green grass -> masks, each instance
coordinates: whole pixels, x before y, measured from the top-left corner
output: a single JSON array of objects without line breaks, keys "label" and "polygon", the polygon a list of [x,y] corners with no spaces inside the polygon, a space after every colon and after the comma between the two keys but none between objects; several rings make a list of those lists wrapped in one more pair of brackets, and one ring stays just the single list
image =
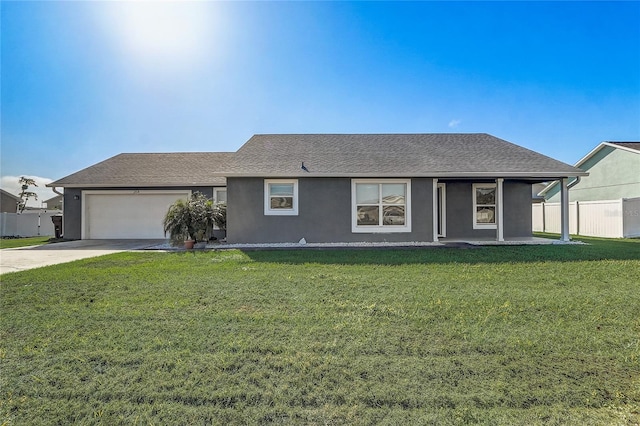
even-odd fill
[{"label": "green grass", "polygon": [[39,236],[41,237],[14,238],[10,239],[0,238],[0,249],[10,248],[14,248],[30,246],[46,244],[49,242],[50,238],[49,236]]},{"label": "green grass", "polygon": [[640,241],[587,239],[592,245],[564,246],[490,247],[467,249],[240,251],[185,253],[124,253],[2,276],[0,307],[0,424],[394,424],[479,424],[538,425],[554,424],[631,425],[640,423]]}]

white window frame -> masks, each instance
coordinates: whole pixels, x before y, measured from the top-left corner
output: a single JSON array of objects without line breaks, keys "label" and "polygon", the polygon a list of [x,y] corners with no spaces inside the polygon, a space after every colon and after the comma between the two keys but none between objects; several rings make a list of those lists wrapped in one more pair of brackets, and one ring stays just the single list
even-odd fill
[{"label": "white window frame", "polygon": [[[214,187],[213,190],[213,202],[214,204],[218,204],[220,203],[218,194],[223,191],[226,192],[228,188],[224,187]],[[213,230],[220,230],[220,229],[215,223],[213,226]],[[225,203],[226,205],[226,200]]]},{"label": "white window frame", "polygon": [[[352,233],[406,233],[411,232],[411,179],[352,179],[352,192],[351,196],[352,200]],[[357,225],[357,205],[356,192],[357,184],[406,184],[405,207],[405,223],[403,226],[395,225]]]},{"label": "white window frame", "polygon": [[[498,189],[496,183],[472,183],[473,201],[473,210],[472,214],[473,220],[473,229],[497,229],[498,211]],[[494,206],[494,223],[477,223],[477,206]],[[490,188],[495,189],[495,204],[477,204],[477,188]]]},{"label": "white window frame", "polygon": [[213,191],[214,199],[213,197],[214,204],[220,203],[218,193],[223,191],[226,192],[227,192],[227,188],[225,187],[214,187]]},{"label": "white window frame", "polygon": [[[264,179],[264,215],[285,216],[298,216],[298,179]],[[270,184],[293,184],[293,207],[290,209],[272,209],[271,207]]]},{"label": "white window frame", "polygon": [[[437,183],[437,189],[436,187],[437,197],[440,199],[435,201],[440,204],[439,207],[438,212],[441,220],[438,227],[436,231],[438,237],[446,238],[446,183]],[[438,195],[438,188],[440,192]]]}]

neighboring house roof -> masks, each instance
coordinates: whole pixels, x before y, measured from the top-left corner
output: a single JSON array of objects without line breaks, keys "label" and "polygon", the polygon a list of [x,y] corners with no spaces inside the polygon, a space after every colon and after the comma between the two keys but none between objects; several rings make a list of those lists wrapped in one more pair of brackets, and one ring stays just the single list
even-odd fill
[{"label": "neighboring house roof", "polygon": [[16,213],[18,205],[21,201],[20,197],[10,193],[0,188],[0,212]]},{"label": "neighboring house roof", "polygon": [[[640,142],[616,142],[606,141],[601,143],[592,150],[575,164],[575,168],[576,167],[580,168],[600,151],[604,148],[608,146],[616,149],[620,149],[638,154],[640,154]],[[552,182],[538,194],[543,196],[549,192],[553,187],[559,183],[558,181]]]},{"label": "neighboring house roof", "polygon": [[63,196],[61,195],[57,195],[44,201],[45,203],[49,203],[53,202],[54,203],[62,200],[63,198]]},{"label": "neighboring house roof", "polygon": [[126,153],[120,154],[46,185],[50,187],[136,187],[191,186],[226,186],[226,179],[222,177],[214,177],[210,172],[222,166],[231,159],[232,153],[216,153],[205,152],[201,153]]},{"label": "neighboring house roof", "polygon": [[242,176],[261,177],[403,177],[468,178],[497,177],[548,180],[571,176],[587,175],[583,171],[567,164],[487,134],[266,134],[253,136],[235,153],[176,153],[154,154],[121,154],[46,185],[52,187],[113,187],[208,186],[225,185],[225,178]]},{"label": "neighboring house roof", "polygon": [[544,197],[539,195],[540,192],[545,188],[546,188],[547,184],[546,182],[543,182],[539,183],[534,183],[532,186],[532,198],[533,202],[541,202],[545,200]]},{"label": "neighboring house roof", "polygon": [[61,195],[57,195],[44,201],[48,209],[60,208],[62,206],[63,200],[63,196]]},{"label": "neighboring house roof", "polygon": [[22,200],[21,199],[20,197],[10,193],[0,188],[0,193],[5,196],[10,198],[13,199],[18,202]]},{"label": "neighboring house roof", "polygon": [[604,144],[607,144],[621,148],[625,148],[629,150],[640,152],[640,142],[604,142]]}]

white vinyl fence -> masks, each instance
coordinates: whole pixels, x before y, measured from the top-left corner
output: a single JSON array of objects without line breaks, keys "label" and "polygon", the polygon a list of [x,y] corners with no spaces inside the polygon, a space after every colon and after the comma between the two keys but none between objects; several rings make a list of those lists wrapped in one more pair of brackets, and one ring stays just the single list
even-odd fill
[{"label": "white vinyl fence", "polygon": [[55,236],[55,229],[50,216],[62,214],[58,211],[50,211],[42,212],[26,211],[21,214],[13,213],[0,213],[0,236],[5,237],[14,237]]},{"label": "white vinyl fence", "polygon": [[[614,238],[629,238],[640,237],[640,198],[612,200],[571,202],[569,206],[569,234],[579,235]],[[561,222],[560,203],[540,203],[533,205],[532,223],[534,232],[542,232],[561,233]]]}]

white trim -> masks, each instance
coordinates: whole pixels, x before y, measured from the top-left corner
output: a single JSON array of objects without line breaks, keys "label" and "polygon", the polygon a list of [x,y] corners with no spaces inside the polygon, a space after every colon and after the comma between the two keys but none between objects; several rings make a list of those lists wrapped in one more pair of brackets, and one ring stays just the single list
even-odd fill
[{"label": "white trim", "polygon": [[[352,179],[351,203],[352,219],[352,233],[404,233],[411,232],[411,179]],[[356,185],[361,183],[378,184],[378,185],[387,184],[406,184],[405,207],[405,225],[357,225],[357,212]]]},{"label": "white trim", "polygon": [[[581,166],[606,146],[617,149],[633,153],[640,154],[640,151],[630,148],[623,146],[618,145],[612,142],[601,142],[587,154],[574,164],[574,167],[580,168]],[[539,192],[539,195],[543,195],[550,191],[554,186],[558,185],[560,181],[556,179]],[[588,176],[590,172],[586,172],[581,176]]]},{"label": "white trim", "polygon": [[441,193],[442,195],[441,199],[439,200],[440,204],[440,216],[441,220],[440,229],[443,231],[440,233],[438,233],[438,229],[436,227],[436,232],[438,237],[446,238],[447,229],[446,224],[446,183],[438,183],[437,187],[442,189]]},{"label": "white trim", "polygon": [[[285,216],[298,216],[298,179],[264,179],[264,215]],[[291,209],[271,209],[270,184],[293,184],[293,204]]]},{"label": "white trim", "polygon": [[227,187],[225,186],[222,186],[218,187],[214,187],[213,190],[213,200],[214,204],[215,204],[219,203],[218,196],[218,192],[225,191],[223,192],[227,192]]},{"label": "white trim", "polygon": [[[213,201],[214,205],[220,203],[218,193],[224,191],[226,194],[227,190],[227,186],[221,186],[219,187],[214,187],[213,190]],[[220,230],[220,228],[215,224],[213,224],[213,230]],[[223,202],[226,204],[226,201]]]},{"label": "white trim", "polygon": [[192,194],[192,191],[187,189],[179,190],[137,190],[133,189],[131,190],[85,190],[81,191],[81,239],[86,239],[89,233],[87,226],[88,225],[86,214],[87,205],[86,200],[86,195],[134,195],[157,194],[186,194],[188,199]]},{"label": "white trim", "polygon": [[504,193],[503,188],[504,179],[500,178],[496,179],[497,186],[496,203],[497,203],[496,207],[497,221],[496,219],[497,229],[497,241],[504,242],[504,224],[503,215],[504,211],[503,206],[503,198]]},{"label": "white trim", "polygon": [[[497,219],[498,218],[494,217],[494,223],[477,223],[476,217],[477,211],[476,188],[497,188],[497,184],[495,183],[472,183],[472,193],[473,201],[472,205],[473,209],[472,215],[473,221],[473,229],[497,229]],[[494,204],[495,209],[494,211],[497,216],[497,189],[496,190],[496,204]]]},{"label": "white trim", "polygon": [[439,213],[438,204],[439,206],[438,199],[438,188],[440,185],[437,178],[432,179],[432,189],[433,193],[432,200],[432,225],[433,241],[438,243],[439,239],[439,224],[438,219]]},{"label": "white trim", "polygon": [[561,241],[566,242],[570,241],[569,218],[569,202],[568,179],[564,177],[561,181],[561,191],[560,189],[561,197]]}]

